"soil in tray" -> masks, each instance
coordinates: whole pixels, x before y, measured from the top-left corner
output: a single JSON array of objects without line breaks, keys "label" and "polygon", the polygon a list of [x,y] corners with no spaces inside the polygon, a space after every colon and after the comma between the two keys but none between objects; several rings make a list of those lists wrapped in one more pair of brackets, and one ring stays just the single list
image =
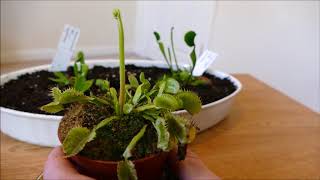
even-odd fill
[{"label": "soil in tray", "polygon": [[[39,107],[52,101],[49,95],[51,88],[58,85],[54,82],[49,80],[48,77],[54,77],[53,72],[43,71],[36,72],[19,76],[16,80],[11,80],[0,87],[1,106],[17,110],[34,113],[47,114],[39,109]],[[208,78],[213,82],[209,85],[197,86],[189,86],[183,87],[183,89],[195,91],[200,96],[204,105],[216,101],[225,97],[234,92],[236,88],[232,82],[227,78],[221,79],[215,76],[205,73],[204,76]],[[119,68],[107,68],[100,66],[96,66],[90,70],[88,74],[88,79],[109,79],[111,87],[119,88]],[[137,67],[133,65],[127,65],[126,68],[127,73],[133,73],[138,75],[142,72],[144,72],[146,78],[153,84],[164,74],[169,72],[168,69],[153,67],[144,68],[142,67]],[[71,76],[72,70],[70,67],[66,73]]]}]

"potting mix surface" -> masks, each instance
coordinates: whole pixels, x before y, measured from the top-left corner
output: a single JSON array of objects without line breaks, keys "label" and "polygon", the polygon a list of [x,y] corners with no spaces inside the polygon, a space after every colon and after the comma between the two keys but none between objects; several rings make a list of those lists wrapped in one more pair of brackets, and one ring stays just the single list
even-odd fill
[{"label": "potting mix surface", "polygon": [[[1,100],[1,106],[4,107],[21,111],[34,113],[47,114],[39,109],[41,106],[51,102],[53,100],[50,96],[50,89],[59,85],[48,78],[54,78],[54,73],[42,70],[32,73],[25,74],[20,76],[16,79],[8,82],[1,86],[0,90]],[[211,80],[210,84],[195,86],[189,86],[182,87],[182,89],[191,90],[197,93],[201,98],[203,105],[219,100],[233,93],[236,89],[235,85],[227,78],[222,79],[213,75],[206,73],[203,76]],[[87,79],[108,79],[110,82],[110,86],[119,89],[119,68],[109,68],[100,66],[96,66],[89,70]],[[164,74],[169,73],[168,69],[153,67],[139,67],[132,65],[126,65],[126,74],[136,74],[137,78],[141,72],[144,72],[146,79],[148,79],[153,86]],[[70,66],[65,73],[70,76],[73,75],[73,71]],[[97,89],[93,84],[92,91]]]}]

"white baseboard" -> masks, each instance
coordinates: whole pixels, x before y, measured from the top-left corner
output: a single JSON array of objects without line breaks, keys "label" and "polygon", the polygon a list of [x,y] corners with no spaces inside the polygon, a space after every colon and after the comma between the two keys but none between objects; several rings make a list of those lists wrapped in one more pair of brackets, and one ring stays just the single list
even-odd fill
[{"label": "white baseboard", "polygon": [[[52,48],[39,48],[37,49],[30,49],[14,51],[2,51],[1,54],[1,64],[12,63],[30,61],[47,61],[53,59],[57,50],[58,49]],[[118,53],[118,47],[116,46],[101,46],[99,47],[89,47],[77,48],[75,52],[76,52],[80,50],[84,52],[86,56],[86,58],[107,57],[115,55],[119,54]],[[130,46],[126,48],[126,54],[135,54],[134,49]]]}]

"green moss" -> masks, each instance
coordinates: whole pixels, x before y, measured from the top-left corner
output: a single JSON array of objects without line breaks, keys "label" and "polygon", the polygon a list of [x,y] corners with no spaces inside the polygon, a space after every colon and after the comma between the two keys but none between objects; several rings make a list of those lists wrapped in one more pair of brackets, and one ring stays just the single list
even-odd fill
[{"label": "green moss", "polygon": [[89,129],[91,129],[97,124],[104,119],[111,116],[112,109],[110,107],[106,106],[101,107],[93,104],[88,103],[88,104],[75,103],[75,104],[70,105],[62,119],[59,126],[59,130],[58,134],[62,142],[64,140],[67,134],[72,128],[77,127],[85,127]]},{"label": "green moss", "polygon": [[155,130],[150,122],[142,118],[137,114],[131,114],[129,115],[124,115],[121,119],[112,121],[111,123],[102,128],[97,131],[96,139],[91,142],[89,142],[80,154],[89,158],[93,159],[106,160],[110,160],[117,161],[123,159],[122,155],[128,145],[132,139],[140,130],[146,123],[148,126],[144,136],[139,141],[133,150],[132,154],[132,158],[135,159],[142,158],[159,151],[157,148],[157,135]]}]

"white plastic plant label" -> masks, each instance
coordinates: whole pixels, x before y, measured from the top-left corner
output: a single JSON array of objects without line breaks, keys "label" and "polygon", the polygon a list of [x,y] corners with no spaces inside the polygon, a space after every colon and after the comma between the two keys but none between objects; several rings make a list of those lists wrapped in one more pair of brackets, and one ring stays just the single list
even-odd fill
[{"label": "white plastic plant label", "polygon": [[198,58],[193,71],[192,74],[194,76],[200,76],[206,71],[216,58],[218,55],[218,54],[208,50],[204,51],[200,57],[201,58]]},{"label": "white plastic plant label", "polygon": [[51,64],[50,70],[53,71],[63,71],[67,70],[67,68],[72,57],[75,47],[80,35],[80,29],[66,24],[64,27],[64,30],[60,38],[59,44],[58,45],[58,49],[53,60]]}]

